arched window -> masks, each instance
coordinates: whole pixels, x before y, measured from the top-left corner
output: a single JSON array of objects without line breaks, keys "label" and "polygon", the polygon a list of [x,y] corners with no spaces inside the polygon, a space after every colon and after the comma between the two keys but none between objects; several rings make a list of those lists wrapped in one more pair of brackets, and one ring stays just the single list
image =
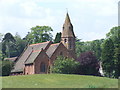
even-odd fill
[{"label": "arched window", "polygon": [[46,66],[44,62],[42,62],[40,66],[40,72],[46,72]]},{"label": "arched window", "polygon": [[64,31],[64,26],[63,29]]},{"label": "arched window", "polygon": [[60,56],[63,56],[63,52],[60,52]]},{"label": "arched window", "polygon": [[67,39],[64,39],[65,44],[67,41]]}]

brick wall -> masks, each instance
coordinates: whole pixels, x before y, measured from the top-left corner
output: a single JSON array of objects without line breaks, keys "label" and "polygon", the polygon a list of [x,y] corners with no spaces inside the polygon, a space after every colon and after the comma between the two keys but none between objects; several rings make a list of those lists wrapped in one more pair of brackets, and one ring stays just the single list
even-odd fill
[{"label": "brick wall", "polygon": [[[41,53],[36,59],[34,63],[34,68],[35,66],[34,70],[35,68],[35,74],[37,74],[48,73],[49,61],[49,59],[46,53],[44,51],[42,52]],[[40,63],[45,63],[46,68],[45,72],[41,72],[41,70],[39,69],[41,69],[40,65],[42,64]]]}]

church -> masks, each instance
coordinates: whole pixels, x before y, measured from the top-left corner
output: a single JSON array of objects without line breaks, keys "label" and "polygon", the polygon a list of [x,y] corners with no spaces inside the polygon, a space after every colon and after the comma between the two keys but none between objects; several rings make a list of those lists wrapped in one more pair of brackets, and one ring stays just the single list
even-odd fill
[{"label": "church", "polygon": [[73,30],[73,26],[70,19],[68,12],[66,15],[65,21],[63,25],[61,38],[61,42],[59,43],[53,44],[52,41],[45,42],[41,43],[32,44],[27,46],[24,50],[23,52],[18,58],[12,71],[11,72],[12,75],[21,75],[38,74],[45,74],[50,73],[50,67],[53,66],[54,62],[58,56],[60,56],[76,59],[75,50],[75,35]]}]

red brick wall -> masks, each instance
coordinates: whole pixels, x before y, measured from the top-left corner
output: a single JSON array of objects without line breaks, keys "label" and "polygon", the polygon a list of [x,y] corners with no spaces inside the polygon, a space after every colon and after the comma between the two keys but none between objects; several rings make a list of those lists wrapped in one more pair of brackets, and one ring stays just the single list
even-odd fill
[{"label": "red brick wall", "polygon": [[[48,73],[49,61],[49,59],[46,53],[44,51],[42,52],[41,53],[36,59],[34,63],[34,68],[35,66],[34,70],[35,68],[35,74],[37,74]],[[40,72],[40,66],[42,62],[45,63],[46,67],[46,72]]]},{"label": "red brick wall", "polygon": [[62,56],[72,58],[72,57],[69,53],[66,47],[61,43],[54,53],[50,59],[50,65],[53,65],[54,61],[54,59],[55,61],[57,57],[61,55],[60,54],[62,51]]}]

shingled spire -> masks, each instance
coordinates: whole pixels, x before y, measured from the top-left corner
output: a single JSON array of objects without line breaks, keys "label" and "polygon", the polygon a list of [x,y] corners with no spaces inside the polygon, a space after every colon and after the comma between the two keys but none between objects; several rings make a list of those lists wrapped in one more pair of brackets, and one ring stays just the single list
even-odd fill
[{"label": "shingled spire", "polygon": [[74,59],[75,57],[75,35],[73,31],[73,26],[70,19],[68,12],[67,12],[64,24],[63,23],[63,28],[61,37],[61,41],[64,45],[69,51],[73,56]]},{"label": "shingled spire", "polygon": [[70,19],[68,12],[66,15],[65,21],[63,27],[62,37],[75,37],[73,30],[73,26]]},{"label": "shingled spire", "polygon": [[68,12],[67,11],[65,22],[66,24],[71,23]]}]

